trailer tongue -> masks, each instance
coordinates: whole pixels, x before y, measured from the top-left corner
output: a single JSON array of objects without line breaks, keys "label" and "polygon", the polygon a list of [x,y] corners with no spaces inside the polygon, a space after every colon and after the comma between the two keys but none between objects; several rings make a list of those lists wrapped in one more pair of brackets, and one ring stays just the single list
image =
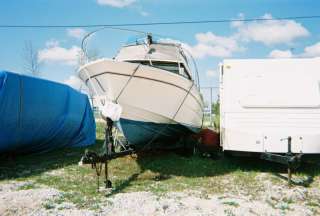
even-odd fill
[{"label": "trailer tongue", "polygon": [[[100,182],[100,178],[104,165],[105,188],[112,188],[112,183],[109,178],[108,162],[113,159],[129,155],[138,154],[147,150],[149,150],[147,145],[143,147],[145,148],[137,149],[126,140],[121,140],[118,136],[118,129],[113,124],[113,120],[106,118],[105,139],[102,151],[99,153],[91,151],[86,151],[79,163],[79,165],[86,164],[90,164],[93,169],[95,169],[97,177],[97,190],[99,191]],[[220,151],[219,140],[219,134],[211,130],[207,129],[204,129],[198,134],[189,133],[191,134],[182,138],[177,145],[177,149],[181,149],[192,154],[196,151],[200,151],[202,153],[206,152],[210,154]]]}]

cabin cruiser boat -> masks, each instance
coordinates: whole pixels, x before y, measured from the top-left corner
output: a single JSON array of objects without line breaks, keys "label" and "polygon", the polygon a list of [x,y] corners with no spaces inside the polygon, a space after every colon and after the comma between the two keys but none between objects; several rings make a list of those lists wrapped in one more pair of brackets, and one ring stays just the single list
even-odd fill
[{"label": "cabin cruiser boat", "polygon": [[180,44],[161,41],[154,41],[151,35],[149,35],[141,41],[137,40],[133,43],[123,46],[113,59],[100,59],[87,63],[80,67],[79,72],[79,76],[95,94],[99,98],[103,97],[108,101],[117,104],[121,107],[121,113],[117,120],[119,126],[128,142],[136,148],[141,148],[155,142],[157,143],[161,142],[165,148],[174,148],[173,141],[178,141],[181,137],[187,134],[199,132],[202,126],[203,116],[203,100],[199,88],[198,75],[191,71],[186,53],[182,48]]}]

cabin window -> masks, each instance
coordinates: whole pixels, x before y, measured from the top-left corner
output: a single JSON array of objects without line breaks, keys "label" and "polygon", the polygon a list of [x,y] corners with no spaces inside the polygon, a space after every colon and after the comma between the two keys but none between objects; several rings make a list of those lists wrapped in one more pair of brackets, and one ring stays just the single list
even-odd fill
[{"label": "cabin window", "polygon": [[179,67],[177,63],[173,63],[159,62],[152,62],[152,66],[156,68],[157,68],[169,71],[176,74],[179,74]]},{"label": "cabin window", "polygon": [[186,71],[185,67],[181,64],[180,67],[180,74],[185,77],[189,79],[190,79],[190,77]]},{"label": "cabin window", "polygon": [[[190,79],[189,75],[188,75],[186,70],[183,64],[180,63],[180,68],[178,64],[173,62],[152,62],[152,66],[157,68],[169,71],[173,73],[181,75],[186,78],[189,79]],[[180,69],[180,71],[178,70]]]},{"label": "cabin window", "polygon": [[184,77],[188,79],[191,79],[186,70],[186,69],[183,64],[180,63],[180,70],[179,72],[179,67],[178,63],[172,62],[163,62],[151,61],[151,63],[150,65],[150,61],[145,61],[141,62],[135,61],[129,61],[135,63],[140,63],[144,65],[150,66],[161,69],[172,72],[173,73],[181,75]]}]

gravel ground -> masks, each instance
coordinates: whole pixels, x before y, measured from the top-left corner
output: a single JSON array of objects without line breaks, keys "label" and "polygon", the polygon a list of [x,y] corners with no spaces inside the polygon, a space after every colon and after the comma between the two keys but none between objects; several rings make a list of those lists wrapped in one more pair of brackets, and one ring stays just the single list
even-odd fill
[{"label": "gravel ground", "polygon": [[177,192],[171,192],[161,196],[148,192],[142,192],[120,193],[108,198],[104,198],[98,205],[98,210],[79,209],[72,203],[67,202],[57,203],[54,201],[64,193],[54,189],[39,185],[35,185],[31,182],[14,182],[0,183],[0,216],[15,215],[32,215],[36,216],[49,215],[59,216],[66,215],[86,215],[90,216],[99,215],[128,215],[132,216],[139,215],[181,215],[185,216],[190,215],[288,215],[316,215],[320,213],[320,189],[311,188],[295,187],[290,189],[286,186],[275,186],[269,181],[264,182],[265,189],[252,198],[251,196],[239,194],[207,195],[195,191]]}]

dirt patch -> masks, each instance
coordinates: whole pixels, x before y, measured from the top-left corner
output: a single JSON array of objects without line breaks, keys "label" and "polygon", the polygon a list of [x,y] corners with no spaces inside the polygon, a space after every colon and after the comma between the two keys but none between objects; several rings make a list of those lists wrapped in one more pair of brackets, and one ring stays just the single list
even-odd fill
[{"label": "dirt patch", "polygon": [[77,209],[74,204],[66,202],[58,203],[54,203],[58,198],[63,195],[63,193],[55,189],[42,186],[38,184],[35,188],[28,186],[35,184],[32,182],[10,182],[8,183],[0,184],[0,216],[17,216],[28,215],[32,216],[53,215],[98,215],[90,210]]},{"label": "dirt patch", "polygon": [[15,215],[32,215],[36,216],[49,215],[84,215],[88,216],[101,215],[128,215],[133,216],[154,215],[158,216],[167,215],[179,215],[183,216],[190,215],[292,215],[318,215],[320,212],[320,188],[312,188],[296,187],[290,188],[284,184],[283,186],[275,185],[270,181],[261,175],[261,179],[264,186],[262,190],[254,196],[250,196],[239,191],[232,191],[222,194],[207,194],[202,191],[194,191],[172,192],[161,194],[155,194],[151,192],[141,192],[119,193],[109,197],[105,197],[89,209],[79,208],[75,204],[63,199],[65,193],[55,189],[40,185],[37,185],[33,182],[16,182],[14,181],[0,184],[0,215],[8,216]]},{"label": "dirt patch", "polygon": [[216,195],[210,195],[206,197],[202,197],[194,192],[172,193],[168,193],[164,196],[160,197],[148,192],[135,192],[133,193],[118,194],[108,200],[111,204],[102,207],[103,214],[112,215],[179,215],[183,216],[188,215],[313,215],[317,214],[309,206],[298,203],[288,203],[284,201],[281,201],[274,205],[268,202],[267,198],[259,200],[251,200],[241,196],[229,195],[218,196]]},{"label": "dirt patch", "polygon": [[42,208],[41,204],[46,200],[56,196],[60,193],[57,190],[49,188],[36,188],[24,190],[23,189],[26,185],[30,185],[30,182],[11,182],[13,183],[1,184],[0,187],[0,215],[31,215],[40,208]]}]

